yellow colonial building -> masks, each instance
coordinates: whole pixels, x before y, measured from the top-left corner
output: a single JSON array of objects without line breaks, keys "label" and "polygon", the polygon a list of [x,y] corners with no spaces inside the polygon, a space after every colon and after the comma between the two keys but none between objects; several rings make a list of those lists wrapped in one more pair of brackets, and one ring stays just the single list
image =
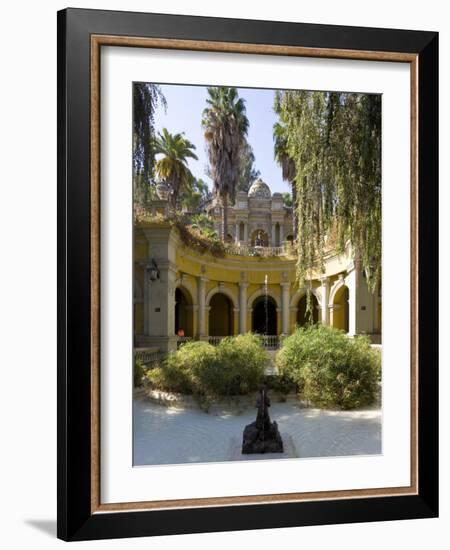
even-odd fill
[{"label": "yellow colonial building", "polygon": [[[292,218],[278,206],[278,196],[270,197],[258,182],[258,194],[254,189],[247,201],[238,202],[233,213],[233,243],[228,244],[223,257],[218,257],[207,251],[202,253],[185,243],[176,227],[163,219],[137,224],[134,233],[134,334],[136,347],[156,348],[162,353],[175,350],[179,341],[190,338],[214,342],[221,337],[252,331],[263,334],[267,347],[276,347],[280,336],[292,333],[296,326],[306,324],[307,288],[298,286],[296,279],[296,256],[290,240],[281,239],[292,234]],[[364,273],[353,260],[349,250],[347,254],[339,256],[331,252],[326,256],[324,273],[317,273],[311,280],[313,321],[331,325],[346,331],[349,335],[368,334],[374,343],[381,343],[381,292],[369,293]],[[164,199],[156,203],[160,212],[164,210]],[[257,233],[264,234],[264,242],[254,240]]]}]

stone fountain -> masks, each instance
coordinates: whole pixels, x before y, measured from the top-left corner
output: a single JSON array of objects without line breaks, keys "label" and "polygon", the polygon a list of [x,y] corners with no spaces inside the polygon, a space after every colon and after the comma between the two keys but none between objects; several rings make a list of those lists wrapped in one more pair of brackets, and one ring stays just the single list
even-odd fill
[{"label": "stone fountain", "polygon": [[257,410],[256,420],[245,427],[243,434],[242,454],[284,453],[283,443],[276,421],[271,422],[268,410],[270,406],[270,399],[267,393],[267,388],[264,384],[261,388],[256,404]]},{"label": "stone fountain", "polygon": [[264,333],[267,337],[268,333],[268,276],[269,275],[265,274],[264,285],[264,295],[265,315],[265,329]]}]

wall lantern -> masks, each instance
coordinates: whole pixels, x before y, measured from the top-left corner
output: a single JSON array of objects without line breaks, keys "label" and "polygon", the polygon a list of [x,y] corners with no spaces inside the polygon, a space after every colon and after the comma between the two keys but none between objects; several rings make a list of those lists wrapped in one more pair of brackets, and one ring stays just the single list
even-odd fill
[{"label": "wall lantern", "polygon": [[155,281],[160,278],[160,272],[156,262],[152,257],[151,263],[152,263],[151,267],[149,267],[149,276],[151,281]]}]

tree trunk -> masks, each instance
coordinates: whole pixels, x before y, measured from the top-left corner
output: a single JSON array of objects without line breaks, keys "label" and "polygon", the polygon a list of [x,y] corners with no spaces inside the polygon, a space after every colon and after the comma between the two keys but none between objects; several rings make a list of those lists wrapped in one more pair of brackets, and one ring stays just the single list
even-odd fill
[{"label": "tree trunk", "polygon": [[291,184],[292,191],[293,215],[293,235],[295,240],[297,239],[298,233],[298,225],[297,204],[297,192],[296,185],[295,181],[292,181]]},{"label": "tree trunk", "polygon": [[175,179],[176,178],[172,178],[171,183],[171,187],[172,191],[170,196],[170,200],[171,206],[173,213],[175,213],[177,209],[178,191],[178,185]]},{"label": "tree trunk", "polygon": [[223,218],[222,223],[222,238],[223,242],[225,242],[227,237],[228,231],[228,210],[227,193],[224,193],[224,194],[222,198],[222,208],[223,206],[222,215]]}]

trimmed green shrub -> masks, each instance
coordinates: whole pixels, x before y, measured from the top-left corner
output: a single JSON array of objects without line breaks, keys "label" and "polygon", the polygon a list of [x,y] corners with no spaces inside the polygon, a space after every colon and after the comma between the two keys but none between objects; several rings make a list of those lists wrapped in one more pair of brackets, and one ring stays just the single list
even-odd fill
[{"label": "trimmed green shrub", "polygon": [[290,393],[296,391],[296,385],[291,379],[286,376],[277,374],[265,377],[265,383],[269,389],[278,394],[281,394],[285,396]]},{"label": "trimmed green shrub", "polygon": [[289,379],[296,384],[298,393],[306,400],[317,406],[327,408],[351,409],[371,404],[376,398],[381,365],[381,358],[379,353],[371,348],[369,338],[362,336],[350,338],[342,331],[324,325],[313,325],[303,328],[299,328],[290,336],[286,338],[276,358],[276,362],[280,375]]},{"label": "trimmed green shrub", "polygon": [[135,360],[134,367],[133,380],[134,378],[134,387],[138,387],[142,385],[143,379],[145,372],[144,366],[140,360]]},{"label": "trimmed green shrub", "polygon": [[168,356],[162,365],[147,372],[146,379],[150,387],[172,392],[197,395],[210,398],[243,394],[256,390],[261,383],[263,378],[267,357],[259,338],[252,334],[248,334],[223,339],[217,347],[213,346],[208,343],[195,341],[186,343],[176,352]]},{"label": "trimmed green shrub", "polygon": [[210,386],[217,395],[235,395],[246,394],[256,390],[262,382],[264,375],[266,365],[268,360],[267,355],[262,345],[260,337],[254,334],[248,333],[247,334],[224,338],[217,347],[217,351],[219,356],[219,371],[218,376],[211,380]]},{"label": "trimmed green shrub", "polygon": [[215,347],[205,342],[187,342],[181,346],[178,351],[169,355],[159,366],[148,371],[146,378],[151,387],[171,392],[187,394],[197,393],[196,389],[198,385],[197,377],[195,371],[209,370],[216,363],[217,353]]}]

